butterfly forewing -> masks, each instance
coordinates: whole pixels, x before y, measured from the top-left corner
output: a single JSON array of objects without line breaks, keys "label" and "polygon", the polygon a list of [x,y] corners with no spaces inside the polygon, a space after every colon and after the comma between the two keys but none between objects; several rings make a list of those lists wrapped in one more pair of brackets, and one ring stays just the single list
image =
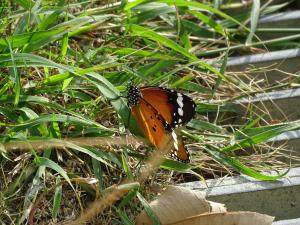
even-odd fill
[{"label": "butterfly forewing", "polygon": [[140,99],[141,103],[130,108],[133,115],[144,132],[144,133],[147,138],[157,149],[168,152],[165,148],[168,147],[169,149],[174,148],[173,144],[175,143],[171,134],[172,130],[170,126],[158,112],[149,104],[142,99]]},{"label": "butterfly forewing", "polygon": [[146,101],[154,107],[162,116],[173,128],[184,125],[190,121],[195,115],[195,110],[196,106],[193,100],[187,96],[176,91],[164,88],[156,87],[144,87],[140,89],[142,97]]}]

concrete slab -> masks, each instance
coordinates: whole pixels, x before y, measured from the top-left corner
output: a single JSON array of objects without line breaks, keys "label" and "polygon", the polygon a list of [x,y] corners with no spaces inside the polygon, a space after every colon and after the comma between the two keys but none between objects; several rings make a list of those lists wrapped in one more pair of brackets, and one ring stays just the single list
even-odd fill
[{"label": "concrete slab", "polygon": [[256,35],[262,40],[266,40],[283,37],[288,35],[292,35],[299,34],[300,22],[300,10],[295,10],[293,11],[289,11],[271,14],[271,15],[264,16],[259,19],[258,25],[256,31]]},{"label": "concrete slab", "polygon": [[[235,74],[237,78],[242,80],[246,83],[254,83],[259,81],[260,87],[268,86],[276,84],[283,80],[286,82],[291,79],[295,78],[296,74],[300,74],[300,48],[291,49],[283,50],[251,55],[234,57],[229,57],[226,71],[230,72],[231,76]],[[247,72],[247,76],[241,76],[239,72],[243,73]]]},{"label": "concrete slab", "polygon": [[274,225],[300,225],[300,218],[295,219],[287,220],[276,221],[273,223],[271,224]]},{"label": "concrete slab", "polygon": [[207,188],[202,181],[185,183],[180,185],[196,190],[199,190],[204,192],[209,200],[224,203],[229,211],[254,211],[271,215],[276,217],[276,220],[280,220],[298,218],[300,217],[300,168],[292,168],[289,172],[286,177],[280,180],[272,182],[261,181],[255,180],[246,176],[228,177],[217,179],[207,180]]},{"label": "concrete slab", "polygon": [[243,123],[245,119],[249,118],[250,113],[254,115],[260,116],[270,123],[279,122],[295,121],[300,119],[300,112],[299,108],[300,102],[300,88],[295,89],[291,89],[258,94],[254,96],[247,97],[234,101],[234,108],[238,115],[237,120],[233,123],[238,124]]}]

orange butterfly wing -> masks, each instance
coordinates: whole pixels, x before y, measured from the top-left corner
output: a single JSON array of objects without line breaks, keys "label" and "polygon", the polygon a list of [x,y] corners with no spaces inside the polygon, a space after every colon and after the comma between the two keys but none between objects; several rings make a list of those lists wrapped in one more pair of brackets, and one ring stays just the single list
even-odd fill
[{"label": "orange butterfly wing", "polygon": [[[142,99],[140,99],[140,103],[136,105],[131,107],[131,110],[132,114],[143,131],[148,140],[156,147],[159,149],[163,148],[163,140],[167,140],[168,139],[172,140],[172,137],[167,134],[172,132],[171,127],[169,127],[169,125],[164,119],[152,106]],[[167,131],[168,128],[171,131]]]},{"label": "orange butterfly wing", "polygon": [[165,88],[148,86],[149,87],[144,87],[140,88],[141,96],[144,100],[153,106],[162,116],[173,128],[184,125],[190,121],[195,115],[195,110],[196,106],[192,99],[187,96],[176,91]]},{"label": "orange butterfly wing", "polygon": [[143,131],[148,140],[159,150],[164,151],[162,152],[167,153],[170,148],[172,148],[171,157],[183,162],[189,162],[189,154],[187,150],[186,150],[184,146],[181,138],[178,138],[176,134],[170,125],[158,111],[150,104],[141,97],[139,99],[139,103],[131,107],[132,114]]}]

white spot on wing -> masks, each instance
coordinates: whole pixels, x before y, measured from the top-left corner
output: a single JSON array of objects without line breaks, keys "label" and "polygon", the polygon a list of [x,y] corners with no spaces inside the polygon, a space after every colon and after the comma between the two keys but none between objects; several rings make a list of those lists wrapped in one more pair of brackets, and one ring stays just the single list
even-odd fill
[{"label": "white spot on wing", "polygon": [[171,134],[173,138],[174,143],[173,141],[173,144],[176,150],[180,149],[179,148],[178,145],[177,136],[175,132],[173,130]]},{"label": "white spot on wing", "polygon": [[173,144],[176,150],[178,150],[178,144],[174,142],[174,144]]},{"label": "white spot on wing", "polygon": [[173,130],[171,134],[174,140],[174,142],[177,142],[177,136],[175,132]]},{"label": "white spot on wing", "polygon": [[182,108],[178,108],[178,112],[179,116],[183,116],[183,112]]},{"label": "white spot on wing", "polygon": [[178,96],[177,100],[176,100],[180,108],[183,108],[183,99],[182,95],[180,96]]}]

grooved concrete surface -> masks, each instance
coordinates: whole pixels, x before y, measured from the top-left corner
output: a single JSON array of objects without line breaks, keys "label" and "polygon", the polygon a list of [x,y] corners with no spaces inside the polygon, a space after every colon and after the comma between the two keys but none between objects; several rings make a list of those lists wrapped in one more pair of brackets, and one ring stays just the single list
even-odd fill
[{"label": "grooved concrete surface", "polygon": [[[181,184],[184,186],[196,190],[204,191],[209,200],[224,203],[229,211],[254,211],[275,216],[276,220],[280,220],[291,219],[300,217],[300,168],[292,168],[286,176],[280,180],[272,182],[268,181],[258,181],[245,176],[230,177],[210,180],[207,180],[207,188],[204,183],[200,181]],[[276,175],[276,172],[271,174]]]},{"label": "grooved concrete surface", "polygon": [[275,121],[282,122],[300,120],[300,112],[299,108],[300,102],[300,88],[296,89],[291,89],[258,94],[254,96],[246,97],[235,101],[233,106],[237,113],[240,115],[235,122],[237,124],[244,123],[245,118],[249,115],[250,111],[252,115],[263,116],[264,119],[270,123]]},{"label": "grooved concrete surface", "polygon": [[286,220],[276,221],[271,225],[300,225],[300,218],[298,218],[296,219]]}]

